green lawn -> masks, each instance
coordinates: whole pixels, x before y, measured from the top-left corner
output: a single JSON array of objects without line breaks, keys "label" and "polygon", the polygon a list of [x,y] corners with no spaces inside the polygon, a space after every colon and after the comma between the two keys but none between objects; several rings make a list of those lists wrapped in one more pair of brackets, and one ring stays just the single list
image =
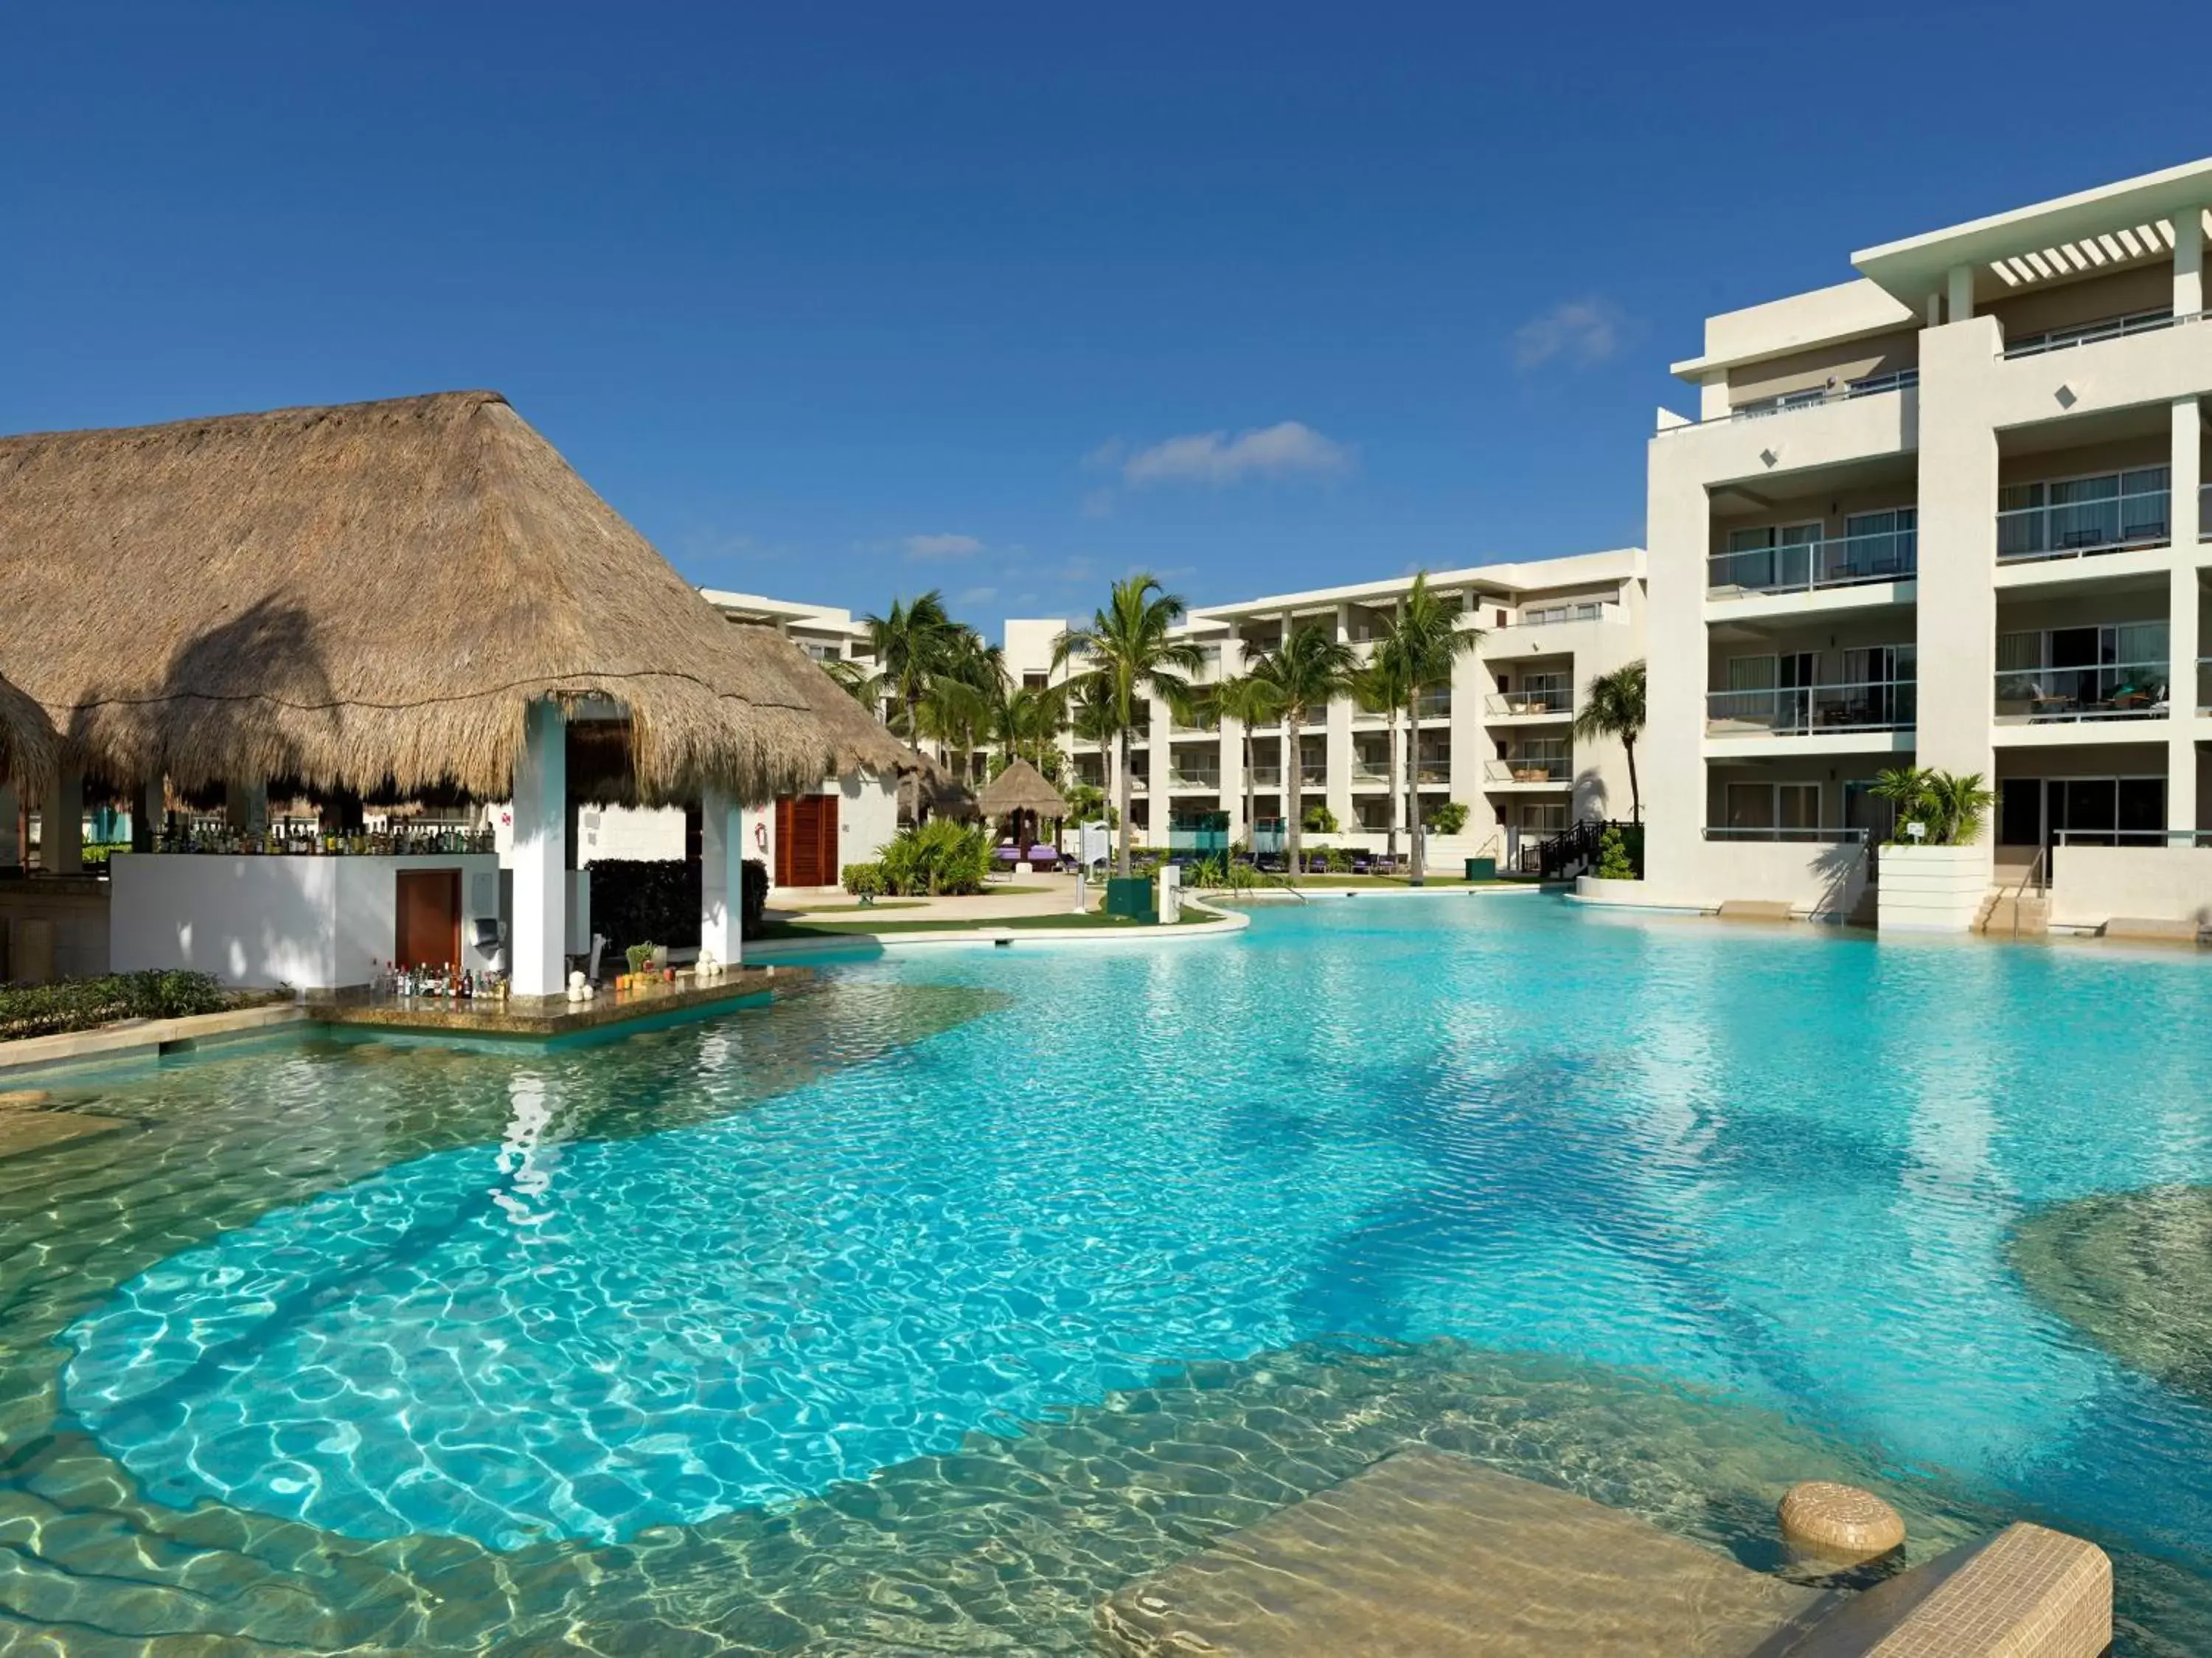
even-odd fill
[{"label": "green lawn", "polygon": [[[864,936],[887,934],[971,930],[1001,928],[1017,930],[1121,929],[1143,925],[1119,917],[1109,917],[1095,911],[1079,915],[1072,912],[1001,918],[966,918],[872,922],[767,922],[761,935],[763,941]],[[1215,919],[1212,915],[1186,912],[1178,924],[1198,924]]]}]

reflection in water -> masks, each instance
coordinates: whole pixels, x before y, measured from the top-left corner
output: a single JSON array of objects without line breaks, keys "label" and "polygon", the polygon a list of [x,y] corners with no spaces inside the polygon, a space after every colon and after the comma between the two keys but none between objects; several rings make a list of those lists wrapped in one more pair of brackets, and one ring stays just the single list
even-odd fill
[{"label": "reflection in water", "polygon": [[[0,1479],[1,1608],[39,1624],[412,1649],[1085,1651],[1091,1606],[1108,1590],[1415,1438],[1565,1483],[1768,1566],[1773,1499],[1790,1479],[1826,1473],[1878,1484],[1906,1511],[1921,1551],[2017,1513],[2090,1531],[2118,1552],[2126,1654],[2212,1651],[2201,1533],[2212,1521],[2212,1423],[2194,1402],[2128,1375],[2021,1303],[1991,1245],[2014,1212],[2180,1170],[2147,1144],[2174,1098],[2103,1103],[2143,1028],[2185,1029],[2202,982],[2189,966],[1991,949],[1971,974],[1954,954],[1723,930],[1587,925],[1546,902],[1319,905],[1186,953],[963,953],[851,967],[823,997],[579,1056],[330,1051],[186,1066],[100,1101],[148,1125],[124,1154],[73,1147],[33,1185],[0,1162],[0,1424],[11,1451]],[[2212,1047],[2183,1041],[2162,1079],[2191,1099],[2212,1098]],[[2067,1027],[2016,1015],[2028,997],[2078,1011]]]}]

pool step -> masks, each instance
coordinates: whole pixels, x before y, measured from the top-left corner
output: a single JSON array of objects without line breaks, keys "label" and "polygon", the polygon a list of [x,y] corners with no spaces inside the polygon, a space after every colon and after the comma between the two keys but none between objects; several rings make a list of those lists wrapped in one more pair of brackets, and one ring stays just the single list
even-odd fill
[{"label": "pool step", "polygon": [[1972,930],[1992,937],[2040,937],[2047,935],[2050,924],[2050,899],[2045,893],[2028,894],[1994,888],[1984,899]]}]

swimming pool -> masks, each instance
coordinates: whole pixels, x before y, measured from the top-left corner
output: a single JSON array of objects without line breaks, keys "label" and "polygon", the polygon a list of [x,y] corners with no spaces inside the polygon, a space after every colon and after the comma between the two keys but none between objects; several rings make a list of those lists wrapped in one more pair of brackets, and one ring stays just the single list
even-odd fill
[{"label": "swimming pool", "polygon": [[1106,1592],[1415,1436],[1582,1490],[1763,1564],[1780,1485],[1820,1474],[1875,1483],[1905,1510],[1922,1552],[2018,1514],[2088,1533],[2117,1553],[2129,1652],[2212,1650],[2212,1408],[2106,1356],[2028,1292],[2012,1255],[2022,1219],[2088,1195],[2212,1178],[2212,1039],[2193,1023],[2208,982],[2195,959],[1606,918],[1522,897],[1360,899],[1259,913],[1245,935],[1178,948],[934,952],[841,964],[797,1002],[599,1049],[529,1056],[327,1044],[235,1054],[84,1084],[84,1107],[131,1121],[121,1134],[0,1165],[0,1422],[10,1457],[0,1478],[1,1615],[131,1636],[208,1631],[315,1648],[356,1642],[460,1651],[580,1628],[611,1651],[692,1630],[738,1651],[1085,1650],[1090,1606]]}]

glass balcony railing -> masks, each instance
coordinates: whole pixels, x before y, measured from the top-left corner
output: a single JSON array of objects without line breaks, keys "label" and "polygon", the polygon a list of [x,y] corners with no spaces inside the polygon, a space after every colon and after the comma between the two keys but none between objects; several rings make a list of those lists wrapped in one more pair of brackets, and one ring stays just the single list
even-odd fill
[{"label": "glass balcony railing", "polygon": [[1560,716],[1572,713],[1573,692],[1571,686],[1531,686],[1519,690],[1491,693],[1486,699],[1486,711],[1493,717]]},{"label": "glass balcony railing", "polygon": [[2032,335],[2026,335],[2007,344],[2002,355],[2008,359],[2032,356],[2172,327],[2179,320],[2169,307],[2106,318]]},{"label": "glass balcony railing", "polygon": [[1352,776],[1355,784],[1390,783],[1393,780],[1391,769],[1386,761],[1358,759],[1353,763]]},{"label": "glass balcony railing", "polygon": [[1279,765],[1256,765],[1249,769],[1249,776],[1255,788],[1280,788],[1282,782],[1282,768]]},{"label": "glass balcony railing", "polygon": [[1998,562],[2060,559],[2166,545],[2171,535],[2170,491],[2163,488],[2052,504],[2030,505],[1998,512]]},{"label": "glass balcony railing", "polygon": [[1490,759],[1486,765],[1486,777],[1489,782],[1502,783],[1560,783],[1571,781],[1572,763],[1569,757],[1523,756]]},{"label": "glass balcony railing", "polygon": [[1917,528],[1906,527],[1886,532],[1829,538],[1770,547],[1732,550],[1709,557],[1709,593],[1787,593],[1911,579],[1917,575]]},{"label": "glass balcony railing", "polygon": [[1220,774],[1218,770],[1198,770],[1180,769],[1170,771],[1170,780],[1171,788],[1218,789],[1220,783]]},{"label": "glass balcony railing", "polygon": [[1424,720],[1443,719],[1449,716],[1451,710],[1451,696],[1449,691],[1436,691],[1423,693],[1417,700],[1416,705],[1419,717]]},{"label": "glass balcony railing", "polygon": [[1794,736],[1840,732],[1912,729],[1917,711],[1917,680],[1897,680],[1709,692],[1706,734],[1714,736]]},{"label": "glass balcony railing", "polygon": [[1602,620],[1607,606],[1601,601],[1592,601],[1523,608],[1514,625],[1523,626],[1554,625],[1580,621]]},{"label": "glass balcony railing", "polygon": [[1736,420],[1765,418],[1826,404],[1854,399],[1917,387],[1918,377],[1917,368],[1846,382],[1840,386],[1826,386],[1747,402],[1730,408],[1729,418]]},{"label": "glass balcony railing", "polygon": [[1996,719],[2000,724],[2040,723],[2166,716],[2171,710],[2169,663],[2162,661],[2005,671],[1996,674]]},{"label": "glass balcony railing", "polygon": [[[1451,767],[1448,759],[1425,759],[1415,766],[1415,781],[1417,785],[1449,784],[1451,780]],[[1568,762],[1559,762],[1564,765]]]},{"label": "glass balcony railing", "polygon": [[1300,768],[1300,782],[1302,789],[1326,788],[1328,779],[1326,764],[1303,764]]}]

